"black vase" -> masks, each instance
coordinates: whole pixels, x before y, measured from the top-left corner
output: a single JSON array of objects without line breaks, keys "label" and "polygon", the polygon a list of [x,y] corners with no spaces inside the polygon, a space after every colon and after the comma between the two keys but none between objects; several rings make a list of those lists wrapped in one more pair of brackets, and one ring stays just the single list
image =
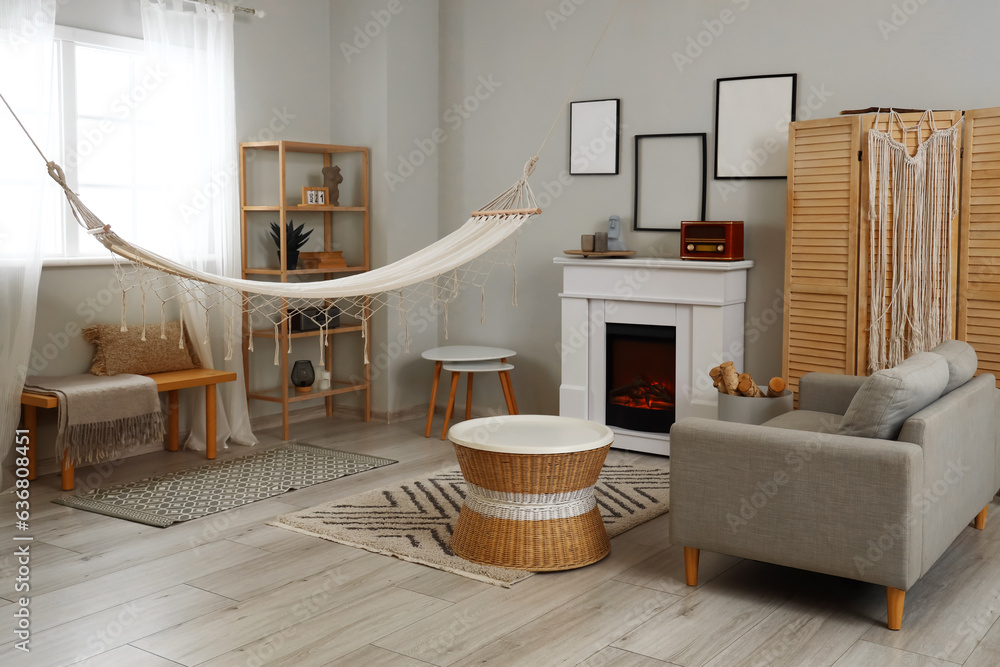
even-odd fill
[{"label": "black vase", "polygon": [[[286,257],[285,268],[288,270],[296,270],[299,256],[299,251],[290,249],[286,251]],[[280,249],[277,253],[280,261],[281,259]]]},{"label": "black vase", "polygon": [[315,373],[311,361],[307,360],[298,360],[293,365],[290,377],[293,385],[298,389],[304,390],[311,387],[315,380]]}]

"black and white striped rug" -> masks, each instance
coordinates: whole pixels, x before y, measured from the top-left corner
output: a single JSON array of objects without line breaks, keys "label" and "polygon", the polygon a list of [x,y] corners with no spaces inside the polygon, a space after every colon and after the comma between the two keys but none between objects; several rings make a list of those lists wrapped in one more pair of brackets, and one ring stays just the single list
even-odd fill
[{"label": "black and white striped rug", "polygon": [[[477,564],[456,556],[448,545],[466,493],[464,480],[457,466],[433,474],[278,517],[269,524],[436,568],[505,587],[530,576],[530,572]],[[607,463],[603,468],[595,493],[609,536],[614,537],[669,510],[669,469]]]}]

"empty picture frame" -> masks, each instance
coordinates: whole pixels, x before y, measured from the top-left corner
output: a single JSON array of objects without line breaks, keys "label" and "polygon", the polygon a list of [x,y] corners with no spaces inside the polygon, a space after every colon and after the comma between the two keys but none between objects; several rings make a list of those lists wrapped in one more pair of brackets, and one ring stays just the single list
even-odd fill
[{"label": "empty picture frame", "polygon": [[619,157],[620,99],[609,99],[575,102],[570,103],[570,175],[617,175],[619,171]]},{"label": "empty picture frame", "polygon": [[773,75],[723,78],[717,79],[716,102],[716,124],[715,179],[787,178],[787,153],[788,123],[795,120],[796,74]]},{"label": "empty picture frame", "polygon": [[707,156],[705,133],[635,135],[635,182],[633,228],[639,231],[680,231],[681,221],[706,220],[706,190]]}]

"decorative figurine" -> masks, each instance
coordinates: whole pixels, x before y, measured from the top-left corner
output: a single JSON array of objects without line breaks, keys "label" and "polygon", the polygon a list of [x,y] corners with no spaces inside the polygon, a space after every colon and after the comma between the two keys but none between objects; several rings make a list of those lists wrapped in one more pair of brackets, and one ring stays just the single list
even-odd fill
[{"label": "decorative figurine", "polygon": [[616,215],[612,215],[609,219],[607,236],[608,240],[607,247],[607,251],[626,251],[627,249],[623,241],[620,240],[621,228],[621,221],[620,217]]},{"label": "decorative figurine", "polygon": [[343,182],[344,178],[342,174],[340,166],[332,166],[328,167],[323,167],[322,172],[324,180],[323,186],[329,189],[329,200],[328,205],[339,206],[339,184]]}]

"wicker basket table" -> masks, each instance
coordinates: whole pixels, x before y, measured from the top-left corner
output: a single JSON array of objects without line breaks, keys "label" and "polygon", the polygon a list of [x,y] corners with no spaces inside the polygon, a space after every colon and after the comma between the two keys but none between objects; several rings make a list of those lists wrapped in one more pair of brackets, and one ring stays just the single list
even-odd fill
[{"label": "wicker basket table", "polygon": [[505,415],[465,421],[452,427],[449,432],[468,490],[451,542],[453,552],[469,561],[536,572],[572,569],[597,562],[610,552],[610,544],[593,491],[614,435],[605,425],[580,419],[537,415]]}]

